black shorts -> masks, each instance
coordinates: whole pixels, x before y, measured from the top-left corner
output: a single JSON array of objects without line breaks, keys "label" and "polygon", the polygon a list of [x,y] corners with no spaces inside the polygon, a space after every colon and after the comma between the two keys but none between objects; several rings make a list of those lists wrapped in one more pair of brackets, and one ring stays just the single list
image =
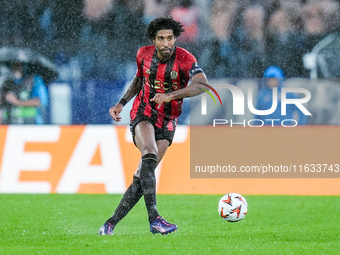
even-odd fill
[{"label": "black shorts", "polygon": [[172,143],[175,132],[175,130],[168,130],[164,128],[161,128],[157,127],[152,119],[144,115],[140,115],[142,116],[136,116],[132,121],[130,124],[130,131],[131,131],[134,144],[136,145],[135,140],[135,128],[137,124],[143,121],[147,121],[151,123],[153,126],[155,130],[155,139],[156,141],[161,140],[168,140],[169,142],[169,147]]}]

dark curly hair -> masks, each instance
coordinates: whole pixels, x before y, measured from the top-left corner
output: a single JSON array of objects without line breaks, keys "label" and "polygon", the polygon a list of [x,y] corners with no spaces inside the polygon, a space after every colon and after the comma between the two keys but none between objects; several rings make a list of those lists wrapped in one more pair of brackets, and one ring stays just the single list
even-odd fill
[{"label": "dark curly hair", "polygon": [[180,22],[176,21],[170,16],[168,17],[160,17],[155,19],[148,25],[146,33],[148,37],[152,40],[155,39],[157,32],[161,30],[172,30],[175,37],[179,37],[180,36],[182,32],[184,32],[183,26]]}]

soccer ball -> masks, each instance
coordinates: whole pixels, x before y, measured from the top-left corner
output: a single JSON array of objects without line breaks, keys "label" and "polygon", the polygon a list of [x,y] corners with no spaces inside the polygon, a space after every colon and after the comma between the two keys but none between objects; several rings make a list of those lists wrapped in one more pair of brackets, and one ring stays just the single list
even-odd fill
[{"label": "soccer ball", "polygon": [[221,217],[225,220],[231,222],[236,222],[241,220],[246,216],[247,212],[247,207],[248,207],[246,199],[241,195],[237,193],[228,193],[221,198],[218,204],[218,211]]}]

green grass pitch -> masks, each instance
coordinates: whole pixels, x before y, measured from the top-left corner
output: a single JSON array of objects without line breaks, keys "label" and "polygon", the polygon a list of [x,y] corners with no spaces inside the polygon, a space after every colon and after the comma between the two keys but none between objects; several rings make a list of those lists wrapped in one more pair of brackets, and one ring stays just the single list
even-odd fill
[{"label": "green grass pitch", "polygon": [[0,194],[0,254],[139,254],[296,254],[340,254],[340,196],[264,196],[244,195],[248,203],[248,214],[242,221],[235,223],[226,222],[218,215],[217,204],[222,195],[158,195],[158,208],[161,215],[170,222],[178,225],[178,231],[168,235],[154,235],[150,233],[143,198],[133,209],[116,227],[113,236],[100,236],[96,234],[103,223],[111,214],[120,200],[121,195],[66,195],[55,194],[45,195]]}]

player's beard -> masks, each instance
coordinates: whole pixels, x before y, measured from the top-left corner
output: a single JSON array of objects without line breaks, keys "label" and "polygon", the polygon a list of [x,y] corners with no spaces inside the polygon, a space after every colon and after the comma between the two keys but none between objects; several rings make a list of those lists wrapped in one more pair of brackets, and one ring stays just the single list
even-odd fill
[{"label": "player's beard", "polygon": [[173,52],[173,48],[169,47],[167,47],[160,50],[160,56],[163,58],[160,60],[164,61],[168,60],[171,56]]}]

